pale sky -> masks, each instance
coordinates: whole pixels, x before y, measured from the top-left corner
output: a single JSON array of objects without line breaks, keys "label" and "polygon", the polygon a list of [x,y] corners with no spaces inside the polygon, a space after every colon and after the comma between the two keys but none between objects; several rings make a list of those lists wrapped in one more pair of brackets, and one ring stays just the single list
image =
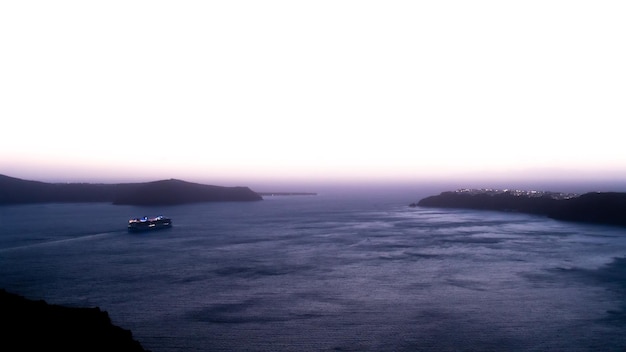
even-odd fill
[{"label": "pale sky", "polygon": [[174,178],[224,185],[285,180],[413,180],[470,177],[626,178],[626,2],[622,1],[236,1],[19,1],[0,1],[0,115],[3,123],[0,144],[0,174],[43,181],[129,181]]}]

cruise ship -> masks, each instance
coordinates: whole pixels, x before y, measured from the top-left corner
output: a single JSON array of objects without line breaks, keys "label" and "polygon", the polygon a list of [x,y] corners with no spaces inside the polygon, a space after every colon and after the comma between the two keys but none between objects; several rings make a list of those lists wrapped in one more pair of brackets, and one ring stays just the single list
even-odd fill
[{"label": "cruise ship", "polygon": [[131,219],[128,222],[128,230],[132,232],[137,232],[154,230],[166,228],[170,228],[172,226],[172,222],[170,218],[162,216],[158,216],[153,218],[149,218],[145,216],[144,217]]}]

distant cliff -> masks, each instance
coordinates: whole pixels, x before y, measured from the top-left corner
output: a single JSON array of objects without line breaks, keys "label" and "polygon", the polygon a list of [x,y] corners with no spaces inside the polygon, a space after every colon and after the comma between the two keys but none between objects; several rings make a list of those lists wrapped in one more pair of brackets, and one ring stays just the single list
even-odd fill
[{"label": "distant cliff", "polygon": [[262,200],[261,196],[247,187],[227,187],[199,184],[173,179],[142,183],[97,184],[93,183],[49,183],[26,180],[0,175],[0,205],[13,204],[68,202],[110,202],[114,204],[137,205],[170,205],[201,202],[230,201],[253,201]]},{"label": "distant cliff", "polygon": [[198,184],[174,179],[170,180],[158,181],[140,184],[119,184],[113,204],[156,205],[166,205],[205,202],[230,201],[253,201],[262,200],[261,196],[247,187],[228,187]]},{"label": "distant cliff", "polygon": [[73,352],[94,351],[146,352],[139,342],[134,339],[130,330],[113,325],[106,311],[101,311],[98,307],[92,308],[83,308],[67,307],[49,304],[44,301],[29,300],[21,296],[0,289],[0,324],[1,328],[0,351],[60,351]]},{"label": "distant cliff", "polygon": [[612,225],[626,226],[626,193],[610,192],[587,193],[580,195],[564,195],[559,193],[481,190],[460,190],[451,192],[444,192],[438,195],[427,197],[412,205],[427,207],[462,208],[484,210],[513,211],[547,216],[554,219],[560,220]]}]

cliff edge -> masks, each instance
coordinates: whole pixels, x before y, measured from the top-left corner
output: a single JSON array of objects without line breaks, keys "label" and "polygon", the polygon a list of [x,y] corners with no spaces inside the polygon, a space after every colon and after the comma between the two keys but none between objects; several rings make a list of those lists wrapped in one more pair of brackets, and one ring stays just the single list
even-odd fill
[{"label": "cliff edge", "polygon": [[131,331],[113,325],[106,311],[102,311],[98,308],[75,308],[49,304],[42,300],[38,301],[29,300],[21,296],[0,289],[0,322],[2,338],[0,342],[0,351],[53,351],[82,352],[86,351],[103,352],[107,351],[134,352],[150,352],[142,347],[138,341],[134,340]]}]

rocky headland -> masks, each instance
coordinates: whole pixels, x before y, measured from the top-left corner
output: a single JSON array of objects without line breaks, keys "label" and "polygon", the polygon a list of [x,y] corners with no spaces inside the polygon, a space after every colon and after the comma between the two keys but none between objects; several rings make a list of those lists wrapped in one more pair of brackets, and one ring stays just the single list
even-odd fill
[{"label": "rocky headland", "polygon": [[593,192],[581,194],[569,194],[553,192],[485,189],[461,189],[456,191],[449,191],[422,199],[416,203],[412,203],[411,206],[451,208],[462,208],[480,210],[512,211],[546,216],[558,220],[611,225],[626,226],[626,193],[618,192]]},{"label": "rocky headland", "polygon": [[50,304],[42,300],[30,300],[18,295],[0,289],[0,322],[2,338],[0,342],[0,351],[53,351],[82,352],[86,351],[103,352],[107,351],[134,352],[146,352],[139,342],[134,339],[131,332],[113,324],[107,312],[97,307],[93,308],[84,308],[68,307]]},{"label": "rocky headland", "polygon": [[126,183],[108,184],[86,183],[49,183],[27,180],[0,175],[0,205],[38,203],[55,203],[108,202],[122,205],[172,205],[203,202],[230,201],[255,201],[262,200],[262,196],[247,187],[226,187],[193,183],[175,179],[163,180],[141,183]]}]

